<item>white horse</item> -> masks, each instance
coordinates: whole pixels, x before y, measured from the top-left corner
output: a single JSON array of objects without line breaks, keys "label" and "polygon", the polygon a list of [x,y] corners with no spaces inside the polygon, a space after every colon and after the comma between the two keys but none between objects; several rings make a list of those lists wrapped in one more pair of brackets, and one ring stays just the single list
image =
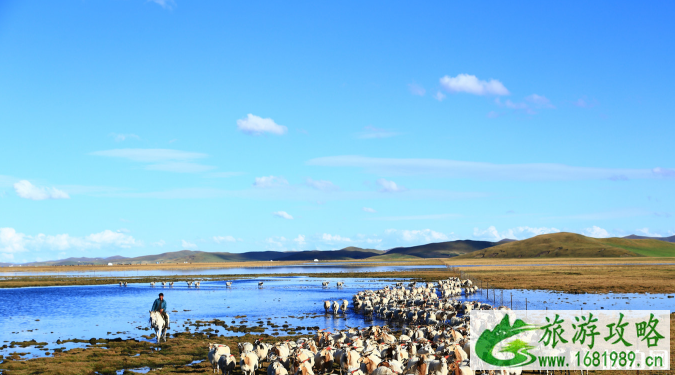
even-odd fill
[{"label": "white horse", "polygon": [[[150,318],[151,328],[154,328],[158,345],[161,341],[162,337],[166,343],[166,334],[167,330],[166,327],[167,325],[162,316],[160,312],[156,311],[150,311]],[[168,313],[166,317],[170,319]]]}]

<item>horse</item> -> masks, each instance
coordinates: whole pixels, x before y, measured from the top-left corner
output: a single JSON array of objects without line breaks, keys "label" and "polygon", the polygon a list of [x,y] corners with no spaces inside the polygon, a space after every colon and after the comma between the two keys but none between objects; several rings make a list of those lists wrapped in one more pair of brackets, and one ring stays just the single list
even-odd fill
[{"label": "horse", "polygon": [[[155,333],[157,340],[157,344],[161,344],[161,339],[162,337],[166,343],[166,331],[167,333],[166,324],[168,322],[165,322],[160,312],[156,311],[150,311],[150,320],[151,328],[155,329]],[[169,318],[168,313],[167,314],[167,318]]]}]

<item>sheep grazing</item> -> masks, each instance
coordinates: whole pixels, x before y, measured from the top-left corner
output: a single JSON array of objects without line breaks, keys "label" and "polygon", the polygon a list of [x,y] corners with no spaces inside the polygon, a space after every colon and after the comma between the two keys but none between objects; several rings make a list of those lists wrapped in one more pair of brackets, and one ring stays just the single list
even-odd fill
[{"label": "sheep grazing", "polygon": [[252,352],[246,352],[242,354],[240,362],[240,366],[241,370],[244,375],[255,375],[255,371],[257,370],[258,366],[259,360],[256,354]]},{"label": "sheep grazing", "polygon": [[326,313],[328,313],[331,305],[330,301],[326,300],[325,302],[324,300],[324,308]]},{"label": "sheep grazing", "polygon": [[344,282],[340,281],[341,282],[337,282],[337,287],[339,288],[344,286]]},{"label": "sheep grazing", "polygon": [[236,361],[234,355],[228,354],[230,355],[224,355],[219,358],[218,365],[223,375],[228,375],[232,373],[236,366]]},{"label": "sheep grazing", "polygon": [[213,372],[216,373],[219,367],[219,361],[222,356],[230,356],[230,348],[226,345],[217,344],[213,343],[209,343],[209,347],[208,358],[213,367]]},{"label": "sheep grazing", "polygon": [[174,283],[173,281],[169,283],[170,287],[173,287]]},{"label": "sheep grazing", "polygon": [[194,283],[195,287],[199,288],[200,286],[200,281],[197,281]]},{"label": "sheep grazing", "polygon": [[329,282],[325,281],[323,282],[322,283],[322,287],[326,287],[329,286]]},{"label": "sheep grazing", "polygon": [[258,288],[262,288],[264,283],[261,281],[259,282],[258,283]]},{"label": "sheep grazing", "polygon": [[226,287],[231,287],[232,286],[232,282],[226,282]]}]

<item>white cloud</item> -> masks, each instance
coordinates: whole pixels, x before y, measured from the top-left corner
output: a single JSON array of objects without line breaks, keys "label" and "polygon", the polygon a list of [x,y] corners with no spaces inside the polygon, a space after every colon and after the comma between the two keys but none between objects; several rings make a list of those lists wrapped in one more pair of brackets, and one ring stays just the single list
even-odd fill
[{"label": "white cloud", "polygon": [[444,76],[440,79],[440,83],[443,88],[450,92],[463,92],[478,95],[509,95],[510,93],[500,81],[493,79],[487,81],[479,80],[475,75],[459,74],[455,77]]},{"label": "white cloud", "polygon": [[365,212],[371,213],[375,213],[376,211],[375,209],[367,207],[364,207],[361,209]]},{"label": "white cloud", "polygon": [[292,220],[293,218],[294,217],[284,211],[278,211],[272,213],[273,215],[283,219]]},{"label": "white cloud", "polygon": [[525,100],[533,104],[538,107],[554,109],[555,107],[550,101],[548,98],[536,94],[532,94],[532,95],[526,97]]},{"label": "white cloud", "polygon": [[198,248],[196,244],[188,242],[189,241],[183,240],[181,242],[182,249],[191,250],[197,250]]},{"label": "white cloud", "polygon": [[649,230],[651,229],[644,227],[646,228],[637,229],[636,231],[642,235],[644,236],[653,237],[664,237],[662,234],[654,233]]},{"label": "white cloud", "polygon": [[69,195],[65,192],[55,188],[51,187],[39,187],[32,185],[29,181],[25,180],[21,180],[13,185],[15,191],[19,197],[27,199],[35,200],[58,199],[70,199]]},{"label": "white cloud", "polygon": [[284,135],[287,131],[287,127],[277,124],[270,118],[262,118],[249,113],[246,118],[237,120],[237,128],[244,133],[254,135],[260,135],[264,133],[269,133],[279,135]]},{"label": "white cloud", "polygon": [[106,247],[128,248],[132,247],[143,246],[142,242],[138,241],[131,236],[118,231],[106,230],[88,235],[84,237],[76,237],[65,234],[50,235],[40,234],[33,236],[18,232],[13,228],[0,228],[0,253],[5,254],[9,254],[33,250],[47,249],[60,251],[70,249],[84,250],[89,249],[98,249]]},{"label": "white cloud", "polygon": [[163,240],[160,240],[151,244],[153,246],[162,247],[167,243]]},{"label": "white cloud", "polygon": [[225,236],[215,236],[212,238],[214,242],[219,243],[231,242],[235,242],[238,240],[234,237],[229,235]]},{"label": "white cloud", "polygon": [[388,235],[397,237],[407,242],[422,242],[426,243],[435,242],[449,241],[450,237],[446,234],[429,229],[415,230],[407,230],[387,229],[384,233]]},{"label": "white cloud", "polygon": [[424,96],[426,92],[426,90],[421,86],[415,83],[407,84],[410,91],[413,95],[422,96]]},{"label": "white cloud", "polygon": [[114,133],[110,133],[109,136],[113,138],[116,142],[120,142],[129,139],[141,140],[139,136],[135,134],[126,134]]},{"label": "white cloud", "polygon": [[610,237],[610,235],[608,231],[604,229],[597,226],[593,226],[589,228],[586,228],[583,232],[583,234],[590,237],[599,238],[605,238]]},{"label": "white cloud", "polygon": [[265,240],[266,244],[272,245],[278,249],[276,250],[285,250],[284,243],[288,240],[284,237],[282,236],[280,237],[271,237]]},{"label": "white cloud", "polygon": [[297,235],[299,236],[292,240],[295,242],[299,245],[305,245],[306,243],[305,236],[303,235]]},{"label": "white cloud", "polygon": [[507,99],[506,101],[502,102],[500,98],[495,98],[495,104],[499,105],[500,106],[506,106],[507,108],[516,109],[525,109],[529,108],[527,104],[523,102],[517,103]]},{"label": "white cloud", "polygon": [[446,95],[441,92],[442,91],[437,91],[435,95],[434,93],[434,99],[438,100],[439,102],[442,101],[446,98]]},{"label": "white cloud", "polygon": [[370,125],[365,126],[363,131],[357,134],[357,137],[361,139],[379,139],[393,137],[399,135],[400,133],[380,128]]},{"label": "white cloud", "polygon": [[351,239],[347,237],[343,237],[339,235],[333,235],[326,233],[324,233],[321,238],[324,241],[332,243],[339,242],[352,242],[352,240]]},{"label": "white cloud", "polygon": [[524,226],[513,228],[500,232],[496,228],[495,226],[491,226],[484,230],[479,230],[478,228],[474,228],[473,234],[473,238],[481,240],[495,241],[499,241],[503,239],[515,239],[517,240],[524,239],[543,234],[556,233],[560,232],[559,229],[551,227],[552,228],[542,227],[538,228],[534,227]]},{"label": "white cloud", "polygon": [[350,167],[363,168],[374,174],[387,175],[431,175],[435,177],[466,178],[472,178],[482,180],[521,180],[540,181],[575,180],[608,179],[613,176],[623,175],[630,179],[675,178],[675,169],[661,168],[643,169],[580,167],[549,163],[509,164],[499,164],[441,159],[411,159],[377,158],[349,155],[344,156],[322,157],[309,160],[308,165],[339,167]]},{"label": "white cloud", "polygon": [[288,181],[282,177],[274,176],[270,176],[256,177],[253,184],[255,187],[262,188],[270,188],[288,186]]},{"label": "white cloud", "polygon": [[306,185],[320,191],[332,191],[339,190],[338,186],[337,186],[330,181],[324,180],[314,180],[310,178],[306,178]]},{"label": "white cloud", "polygon": [[393,181],[391,181],[381,178],[375,181],[381,187],[380,191],[383,192],[399,192],[407,190],[403,187],[398,185]]}]

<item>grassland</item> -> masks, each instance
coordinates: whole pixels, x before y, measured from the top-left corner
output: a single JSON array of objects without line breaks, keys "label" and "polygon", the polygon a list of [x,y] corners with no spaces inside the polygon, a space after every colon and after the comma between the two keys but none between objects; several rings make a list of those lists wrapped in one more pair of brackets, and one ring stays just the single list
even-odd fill
[{"label": "grassland", "polygon": [[456,258],[460,260],[483,258],[605,258],[638,257],[675,257],[675,243],[649,239],[603,238],[593,238],[573,233],[562,232],[533,237],[529,239],[507,243],[461,255]]}]

